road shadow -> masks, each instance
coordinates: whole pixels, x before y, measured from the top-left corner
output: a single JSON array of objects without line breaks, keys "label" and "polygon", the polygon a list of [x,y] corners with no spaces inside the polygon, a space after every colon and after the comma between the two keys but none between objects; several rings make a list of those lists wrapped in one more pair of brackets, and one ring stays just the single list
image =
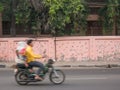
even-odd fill
[{"label": "road shadow", "polygon": [[30,83],[26,85],[18,85],[17,83],[17,86],[21,86],[25,87],[23,86],[27,87],[25,86],[29,87],[33,86],[31,87],[36,86],[45,87],[45,86],[49,87],[53,86],[52,87],[56,86],[54,87],[61,86],[71,86],[69,84],[65,83],[57,85],[56,84],[48,83]]}]

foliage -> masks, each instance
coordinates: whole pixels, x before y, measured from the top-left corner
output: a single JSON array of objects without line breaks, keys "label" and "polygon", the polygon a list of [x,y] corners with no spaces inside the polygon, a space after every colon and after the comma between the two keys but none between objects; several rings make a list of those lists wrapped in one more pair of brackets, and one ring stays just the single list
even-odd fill
[{"label": "foliage", "polygon": [[[106,6],[104,7],[100,10],[100,14],[102,21],[104,30],[113,30],[113,26],[116,21],[116,23],[120,22],[120,18],[119,20],[120,16],[120,0],[106,0]],[[117,17],[119,19],[114,19]]]},{"label": "foliage", "polygon": [[[82,30],[85,30],[86,24],[86,20],[87,14],[86,9],[84,5],[82,0],[30,0],[30,2],[27,0],[19,0],[19,5],[17,6],[16,15],[16,19],[17,23],[22,23],[22,22],[26,24],[30,24],[35,28],[39,30],[41,32],[42,30],[45,31],[51,30],[52,33],[55,33],[55,30],[60,30],[56,32],[62,33],[65,33],[65,28],[66,24],[72,24],[72,28],[70,29],[75,29],[77,23],[78,27]],[[31,6],[30,4],[31,1]]]},{"label": "foliage", "polygon": [[72,30],[73,29],[74,29],[76,23],[78,24],[81,29],[85,29],[86,21],[87,13],[84,5],[82,1],[83,0],[45,0],[44,4],[45,2],[45,6],[46,4],[49,8],[49,24],[51,25],[52,29],[52,30],[56,30],[55,29],[64,31],[64,26],[65,28],[66,24],[71,24],[69,23],[73,24]]},{"label": "foliage", "polygon": [[11,20],[10,16],[11,18],[11,9],[12,11],[11,6],[11,0],[0,0],[0,12],[2,9],[2,16],[4,21],[10,21]]},{"label": "foliage", "polygon": [[0,4],[0,12],[4,11],[3,10],[3,6],[1,2]]},{"label": "foliage", "polygon": [[30,16],[30,8],[29,10],[30,4],[29,6],[28,0],[18,0],[18,4],[16,9],[15,12],[16,19],[16,23],[22,23],[27,24],[29,20]]},{"label": "foliage", "polygon": [[[19,23],[17,24],[21,23],[27,26],[31,26],[33,30],[35,30],[39,31],[40,34],[42,32],[40,31],[46,30],[48,27],[47,28],[48,24],[47,26],[47,21],[46,21],[48,16],[47,12],[48,8],[47,10],[45,6],[42,10],[40,7],[41,7],[41,3],[42,2],[37,2],[41,0],[19,0],[19,2],[17,6],[16,13],[16,23]],[[40,6],[38,6],[39,4],[40,3]]]},{"label": "foliage", "polygon": [[[15,0],[16,2],[16,7],[13,12],[12,11],[12,1],[14,0],[2,0],[0,1],[4,7],[3,12],[3,20],[6,21],[11,21],[11,16],[13,15],[12,13],[14,13],[15,14],[16,24],[23,24],[27,27],[32,27],[40,32],[45,33],[55,33],[57,31],[58,33],[63,35],[67,33],[72,34],[72,33],[76,33],[75,30],[76,28],[79,32],[81,30],[85,30],[86,28],[86,24],[87,24],[86,20],[88,13],[87,15],[87,10],[85,5],[84,0]],[[65,27],[68,25],[70,25],[70,29],[69,30],[65,30]]]}]

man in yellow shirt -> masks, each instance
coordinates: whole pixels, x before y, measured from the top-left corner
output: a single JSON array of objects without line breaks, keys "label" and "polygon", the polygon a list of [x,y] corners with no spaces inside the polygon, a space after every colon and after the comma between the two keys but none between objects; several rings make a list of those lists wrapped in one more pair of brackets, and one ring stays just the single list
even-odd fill
[{"label": "man in yellow shirt", "polygon": [[37,72],[37,76],[36,74],[35,79],[37,79],[41,80],[43,78],[39,77],[39,75],[42,69],[43,71],[44,69],[44,65],[40,62],[34,60],[36,59],[45,58],[43,56],[39,55],[33,53],[33,48],[32,50],[33,44],[33,40],[31,39],[27,41],[27,45],[29,46],[27,46],[25,55],[27,58],[26,62],[26,66],[35,67],[39,67],[38,71]]}]

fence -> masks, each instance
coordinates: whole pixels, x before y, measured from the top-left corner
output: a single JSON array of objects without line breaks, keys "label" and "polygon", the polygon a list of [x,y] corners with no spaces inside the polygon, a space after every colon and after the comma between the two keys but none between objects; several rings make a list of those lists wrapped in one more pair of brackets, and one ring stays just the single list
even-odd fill
[{"label": "fence", "polygon": [[[55,58],[59,61],[83,61],[96,60],[101,61],[106,60],[104,61],[113,60],[120,60],[120,36],[83,36],[81,37],[58,37],[55,39],[54,37],[48,38],[36,38],[35,41],[34,48],[33,48],[36,53],[40,53],[41,54],[45,51],[47,52],[45,53],[51,57],[51,58]],[[11,62],[15,60],[15,51],[17,42],[20,41],[26,40],[29,38],[0,38],[0,61]]]}]

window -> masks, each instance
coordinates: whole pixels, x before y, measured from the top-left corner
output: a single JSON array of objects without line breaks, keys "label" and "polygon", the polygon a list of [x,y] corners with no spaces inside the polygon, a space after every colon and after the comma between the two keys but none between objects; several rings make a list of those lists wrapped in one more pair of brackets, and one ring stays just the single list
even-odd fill
[{"label": "window", "polygon": [[104,3],[106,1],[104,0],[86,0],[86,2],[91,3]]},{"label": "window", "polygon": [[92,14],[98,14],[100,8],[98,7],[94,8],[96,7],[92,7],[90,8],[89,9],[89,13]]},{"label": "window", "polygon": [[100,22],[98,21],[88,21],[88,23],[86,35],[90,36],[88,35],[93,36],[97,36],[98,34],[98,36],[101,35],[102,35],[102,26]]}]

